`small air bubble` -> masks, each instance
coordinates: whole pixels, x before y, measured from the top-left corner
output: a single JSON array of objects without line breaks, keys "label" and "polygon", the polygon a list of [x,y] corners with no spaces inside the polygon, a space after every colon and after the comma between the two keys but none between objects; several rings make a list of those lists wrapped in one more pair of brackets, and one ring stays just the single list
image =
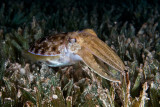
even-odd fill
[{"label": "small air bubble", "polygon": [[52,96],[53,99],[58,99],[58,96],[54,94]]},{"label": "small air bubble", "polygon": [[26,72],[24,68],[21,68],[20,71],[20,72],[23,76]]}]

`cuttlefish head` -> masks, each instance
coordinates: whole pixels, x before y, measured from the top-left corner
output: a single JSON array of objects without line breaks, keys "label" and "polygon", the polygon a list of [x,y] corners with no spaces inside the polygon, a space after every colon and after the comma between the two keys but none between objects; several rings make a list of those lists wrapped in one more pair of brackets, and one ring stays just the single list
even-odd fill
[{"label": "cuttlefish head", "polygon": [[63,33],[48,37],[37,41],[29,50],[29,54],[38,60],[42,62],[44,62],[50,66],[56,67],[57,66],[71,65],[76,63],[80,61],[84,62],[89,68],[102,77],[111,81],[115,82],[119,82],[121,81],[113,77],[109,76],[110,73],[107,67],[107,65],[113,68],[122,74],[124,74],[125,67],[122,61],[116,53],[105,43],[99,39],[94,31],[90,29],[86,29],[82,31],[71,32],[63,34]]}]

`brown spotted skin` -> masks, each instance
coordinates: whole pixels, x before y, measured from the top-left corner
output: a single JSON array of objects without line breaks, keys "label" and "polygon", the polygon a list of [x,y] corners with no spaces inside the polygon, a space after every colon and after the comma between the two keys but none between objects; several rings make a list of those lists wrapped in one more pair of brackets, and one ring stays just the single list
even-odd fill
[{"label": "brown spotted skin", "polygon": [[120,82],[121,81],[113,76],[111,77],[109,74],[113,75],[111,73],[104,64],[105,64],[115,69],[119,73],[123,75],[124,75],[125,66],[122,61],[116,53],[105,43],[98,38],[95,32],[91,29],[86,29],[82,31],[71,32],[67,33],[62,33],[48,37],[39,40],[34,44],[31,47],[28,52],[30,56],[31,56],[40,61],[45,63],[50,66],[55,67],[70,65],[72,65],[80,61],[84,62],[84,64],[85,64],[97,74],[102,77],[110,81],[116,82]]},{"label": "brown spotted skin", "polygon": [[60,54],[59,46],[64,46],[66,45],[67,37],[65,33],[61,33],[63,34],[59,34],[48,37],[42,38],[38,40],[35,44],[33,44],[29,50],[29,52],[30,52],[36,55],[49,56],[53,56],[59,54]]}]

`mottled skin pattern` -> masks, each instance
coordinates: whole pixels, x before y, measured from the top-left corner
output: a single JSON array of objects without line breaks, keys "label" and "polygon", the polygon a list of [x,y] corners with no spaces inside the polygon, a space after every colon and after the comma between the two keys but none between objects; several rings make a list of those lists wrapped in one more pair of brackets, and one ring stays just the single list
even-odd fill
[{"label": "mottled skin pattern", "polygon": [[124,74],[125,67],[122,61],[116,53],[105,43],[99,39],[94,31],[90,29],[86,29],[82,31],[71,32],[67,33],[63,33],[55,35],[45,38],[39,40],[34,44],[31,47],[28,52],[30,56],[35,59],[45,63],[50,66],[56,67],[60,66],[71,65],[76,63],[80,61],[84,62],[86,65],[96,73],[102,77],[111,81],[116,82],[120,82],[120,80],[114,78],[107,74],[109,74],[110,73],[105,64],[109,65],[110,66],[122,74]]},{"label": "mottled skin pattern", "polygon": [[65,33],[63,34],[59,34],[52,36],[44,38],[39,39],[35,44],[33,44],[29,50],[29,52],[39,55],[48,56],[53,55],[60,54],[60,50],[58,50],[58,47],[61,45],[65,45],[65,41],[68,41],[66,40],[67,38]]}]

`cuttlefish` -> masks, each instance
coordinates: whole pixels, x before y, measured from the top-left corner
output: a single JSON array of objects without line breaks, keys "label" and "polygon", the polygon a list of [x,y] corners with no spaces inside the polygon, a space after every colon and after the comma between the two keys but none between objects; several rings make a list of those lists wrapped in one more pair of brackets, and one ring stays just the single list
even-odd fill
[{"label": "cuttlefish", "polygon": [[87,65],[90,69],[100,76],[110,81],[116,82],[120,82],[120,80],[116,79],[117,78],[111,76],[109,71],[107,67],[109,66],[122,74],[124,74],[125,66],[121,59],[120,58],[106,43],[99,39],[95,32],[91,29],[85,29],[85,30],[58,34],[44,38],[40,39],[33,44],[28,51],[28,53],[31,57],[52,67],[58,67],[76,64],[77,63],[81,61],[82,62]]}]

